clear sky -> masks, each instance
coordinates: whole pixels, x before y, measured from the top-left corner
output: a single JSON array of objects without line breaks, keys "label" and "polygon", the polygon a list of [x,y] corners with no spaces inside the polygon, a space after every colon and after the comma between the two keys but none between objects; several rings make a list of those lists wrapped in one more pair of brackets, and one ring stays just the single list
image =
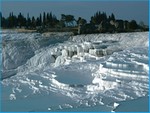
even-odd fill
[{"label": "clear sky", "polygon": [[87,0],[88,1],[80,0],[52,0],[43,1],[37,0],[39,1],[34,0],[28,1],[30,0],[15,0],[17,1],[9,0],[3,0],[1,3],[1,8],[3,15],[3,16],[7,17],[9,14],[9,13],[13,11],[14,13],[18,15],[20,11],[25,17],[29,11],[31,17],[32,16],[39,16],[40,13],[47,12],[51,12],[54,14],[60,19],[61,14],[70,14],[74,15],[76,19],[81,16],[82,17],[89,21],[91,16],[93,16],[96,11],[106,12],[107,15],[111,15],[109,14],[114,13],[116,19],[130,20],[129,21],[134,19],[135,20],[139,23],[141,21],[148,25],[148,10],[149,6],[148,4],[148,0],[136,0],[138,1],[132,0],[109,0],[99,0],[101,1],[95,0],[97,1]]}]

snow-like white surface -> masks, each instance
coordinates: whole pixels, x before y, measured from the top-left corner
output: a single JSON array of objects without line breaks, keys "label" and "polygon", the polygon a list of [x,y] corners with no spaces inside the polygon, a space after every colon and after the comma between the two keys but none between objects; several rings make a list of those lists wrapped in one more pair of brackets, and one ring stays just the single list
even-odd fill
[{"label": "snow-like white surface", "polygon": [[2,88],[2,110],[5,111],[111,111],[117,107],[119,101],[126,101],[139,98],[139,97],[148,96],[149,85],[148,84],[149,79],[148,74],[149,70],[148,61],[148,32],[136,33],[107,34],[96,34],[88,35],[70,36],[63,34],[42,35],[37,33],[24,33],[8,32],[9,31],[2,33],[3,39],[3,43],[2,56],[3,60],[2,81],[1,80]]},{"label": "snow-like white surface", "polygon": [[143,97],[133,100],[123,102],[119,102],[119,106],[115,109],[113,110],[116,112],[149,112],[149,97]]}]

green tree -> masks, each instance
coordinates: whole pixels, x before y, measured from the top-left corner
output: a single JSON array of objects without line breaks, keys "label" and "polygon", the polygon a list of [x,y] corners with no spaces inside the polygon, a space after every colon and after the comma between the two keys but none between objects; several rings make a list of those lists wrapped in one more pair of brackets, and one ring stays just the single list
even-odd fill
[{"label": "green tree", "polygon": [[20,12],[17,19],[18,23],[18,25],[21,29],[22,26],[26,26],[26,19]]},{"label": "green tree", "polygon": [[98,13],[97,11],[94,15],[94,16],[91,17],[91,19],[90,23],[93,24],[98,25],[103,21],[107,21],[107,19],[108,21],[107,16],[105,12],[101,13],[100,10]]},{"label": "green tree", "polygon": [[1,21],[0,19],[1,22],[0,23],[2,28],[6,28],[7,26],[7,22],[6,18],[3,17],[1,11],[0,13],[0,17]]},{"label": "green tree", "polygon": [[39,25],[42,26],[42,16],[40,12],[39,23]]},{"label": "green tree", "polygon": [[31,28],[31,20],[29,16],[29,12],[27,15],[27,16],[26,28]]},{"label": "green tree", "polygon": [[2,27],[2,13],[0,11],[0,27]]},{"label": "green tree", "polygon": [[40,26],[40,19],[41,18],[37,17],[36,22],[36,26]]},{"label": "green tree", "polygon": [[10,12],[8,19],[8,27],[11,28],[13,27],[13,17],[12,19],[13,14],[11,13]]},{"label": "green tree", "polygon": [[80,17],[79,17],[77,21],[77,24],[80,25],[84,25],[88,22],[86,20]]},{"label": "green tree", "polygon": [[134,30],[138,28],[137,22],[134,20],[132,20],[129,24],[129,28],[132,30]]},{"label": "green tree", "polygon": [[73,15],[66,15],[62,14],[61,17],[61,19],[64,23],[65,21],[66,26],[74,26],[73,21],[74,23],[75,19]]},{"label": "green tree", "polygon": [[46,24],[49,28],[50,22],[50,16],[48,12],[46,15]]},{"label": "green tree", "polygon": [[54,27],[59,23],[59,19],[58,21],[55,15],[53,15],[52,20],[52,27]]},{"label": "green tree", "polygon": [[115,21],[115,17],[113,13],[112,13],[110,17],[111,20]]},{"label": "green tree", "polygon": [[45,28],[46,22],[46,13],[44,11],[43,16],[43,25]]},{"label": "green tree", "polygon": [[34,28],[36,27],[36,21],[33,15],[32,20],[32,24],[31,22],[32,28]]}]

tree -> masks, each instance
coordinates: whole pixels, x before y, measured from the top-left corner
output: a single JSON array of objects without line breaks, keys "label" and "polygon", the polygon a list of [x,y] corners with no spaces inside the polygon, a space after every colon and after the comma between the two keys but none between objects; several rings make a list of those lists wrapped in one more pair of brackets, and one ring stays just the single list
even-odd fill
[{"label": "tree", "polygon": [[[78,27],[78,34],[80,34],[84,32],[85,30],[84,26],[86,25],[87,21],[86,20],[81,18],[80,16],[77,21]],[[83,30],[83,28],[84,28],[84,29]]]},{"label": "tree", "polygon": [[61,19],[64,23],[65,21],[66,26],[74,26],[73,21],[75,21],[75,19],[73,15],[66,15],[62,14],[61,17]]},{"label": "tree", "polygon": [[49,17],[49,21],[50,27],[53,27],[53,20],[54,22],[52,14],[50,11]]},{"label": "tree", "polygon": [[34,28],[36,27],[36,22],[34,16],[32,18],[32,24],[31,22],[32,28]]},{"label": "tree", "polygon": [[21,29],[22,23],[22,15],[23,14],[19,13],[18,18],[18,25]]},{"label": "tree", "polygon": [[105,12],[101,13],[100,10],[98,13],[97,11],[94,15],[94,16],[91,17],[91,19],[90,23],[97,25],[98,25],[103,21],[107,21],[107,16]]},{"label": "tree", "polygon": [[27,28],[31,28],[31,20],[29,16],[29,12],[27,15],[27,19],[26,26]]},{"label": "tree", "polygon": [[101,15],[102,21],[107,21],[107,16],[105,12],[104,11]]},{"label": "tree", "polygon": [[46,22],[46,13],[44,11],[43,16],[43,25],[45,28]]},{"label": "tree", "polygon": [[42,26],[42,16],[40,12],[39,23],[39,25]]},{"label": "tree", "polygon": [[39,17],[37,17],[36,22],[36,26],[40,26],[40,21]]},{"label": "tree", "polygon": [[111,20],[115,21],[115,17],[113,13],[112,13],[110,17]]},{"label": "tree", "polygon": [[0,27],[2,27],[2,13],[0,11]]},{"label": "tree", "polygon": [[129,24],[129,28],[132,30],[134,30],[138,28],[137,22],[134,20],[132,20]]},{"label": "tree", "polygon": [[59,19],[58,21],[55,15],[53,15],[52,20],[52,27],[53,27],[57,24],[59,23]]},{"label": "tree", "polygon": [[50,24],[50,17],[49,13],[47,13],[46,18],[46,25],[49,26]]},{"label": "tree", "polygon": [[17,27],[17,18],[14,14],[12,17],[13,23],[13,27]]},{"label": "tree", "polygon": [[10,13],[8,19],[8,27],[11,28],[13,27],[13,18],[12,20],[13,13]]},{"label": "tree", "polygon": [[79,17],[77,21],[77,24],[80,25],[84,25],[88,22],[86,20],[80,17]]},{"label": "tree", "polygon": [[0,20],[1,22],[0,23],[2,28],[6,28],[7,26],[7,22],[6,18],[3,17],[1,11],[0,14]]},{"label": "tree", "polygon": [[76,21],[79,26],[79,24],[80,20],[83,18],[79,17],[77,21]]},{"label": "tree", "polygon": [[22,26],[26,26],[26,18],[20,13],[19,13],[17,21],[18,23],[18,25],[21,29]]}]

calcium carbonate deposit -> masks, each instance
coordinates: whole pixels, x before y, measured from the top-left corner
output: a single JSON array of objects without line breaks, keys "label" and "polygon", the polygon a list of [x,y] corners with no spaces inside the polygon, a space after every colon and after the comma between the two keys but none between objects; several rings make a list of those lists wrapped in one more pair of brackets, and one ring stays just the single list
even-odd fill
[{"label": "calcium carbonate deposit", "polygon": [[[1,104],[2,106],[2,111],[67,111],[109,111],[124,111],[125,105],[120,102],[128,102],[144,98],[149,96],[149,81],[148,50],[149,43],[148,38],[148,32],[106,34],[99,34],[81,35],[73,36],[67,33],[57,33],[46,35],[35,33],[19,33],[11,31],[1,31],[2,39],[2,47],[0,51],[2,54],[2,68],[1,70],[2,74],[1,78],[2,96]],[[144,104],[143,106],[148,106],[148,102]],[[148,111],[148,109],[144,109],[144,111]]]}]

